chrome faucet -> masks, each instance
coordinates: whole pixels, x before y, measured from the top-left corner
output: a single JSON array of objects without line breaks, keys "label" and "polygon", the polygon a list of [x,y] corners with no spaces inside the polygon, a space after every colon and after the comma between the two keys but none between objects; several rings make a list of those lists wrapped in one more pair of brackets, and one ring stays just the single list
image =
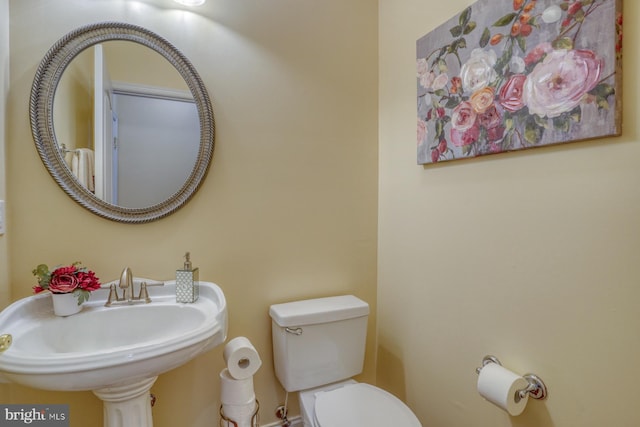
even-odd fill
[{"label": "chrome faucet", "polygon": [[[123,271],[117,286],[114,282],[110,286],[110,290],[108,298],[105,304],[107,307],[117,303],[131,304],[138,303],[150,303],[151,301],[147,289],[148,283],[143,281],[140,285],[139,295],[136,298],[135,293],[133,275],[130,268],[126,267]],[[118,296],[117,288],[118,286],[122,291],[122,297]],[[150,284],[151,286],[164,285],[164,283],[161,282]]]},{"label": "chrome faucet", "polygon": [[123,271],[121,275],[118,287],[123,290],[123,296],[122,298],[128,302],[132,302],[134,298],[134,286],[133,277],[130,268],[126,267]]}]

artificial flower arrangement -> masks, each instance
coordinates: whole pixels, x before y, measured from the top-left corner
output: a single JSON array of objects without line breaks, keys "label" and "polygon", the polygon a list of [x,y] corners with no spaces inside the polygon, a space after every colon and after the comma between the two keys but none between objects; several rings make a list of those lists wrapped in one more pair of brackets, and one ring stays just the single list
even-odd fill
[{"label": "artificial flower arrangement", "polygon": [[80,262],[75,262],[68,266],[57,267],[51,272],[46,264],[39,264],[32,272],[37,279],[38,285],[33,287],[34,293],[39,293],[43,291],[48,290],[54,294],[64,294],[73,293],[76,297],[79,305],[88,300],[92,291],[99,289],[101,285],[94,272],[82,267]]}]

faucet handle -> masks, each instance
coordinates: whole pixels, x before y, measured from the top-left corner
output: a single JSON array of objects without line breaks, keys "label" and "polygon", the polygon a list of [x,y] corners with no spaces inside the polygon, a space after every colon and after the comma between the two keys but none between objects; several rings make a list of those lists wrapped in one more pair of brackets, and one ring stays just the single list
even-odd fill
[{"label": "faucet handle", "polygon": [[143,281],[140,285],[140,290],[138,298],[138,300],[142,300],[146,303],[150,303],[151,301],[147,289],[147,283]]},{"label": "faucet handle", "polygon": [[114,282],[110,285],[110,289],[109,293],[105,306],[108,307],[112,305],[112,303],[118,301],[119,299],[116,286]]}]

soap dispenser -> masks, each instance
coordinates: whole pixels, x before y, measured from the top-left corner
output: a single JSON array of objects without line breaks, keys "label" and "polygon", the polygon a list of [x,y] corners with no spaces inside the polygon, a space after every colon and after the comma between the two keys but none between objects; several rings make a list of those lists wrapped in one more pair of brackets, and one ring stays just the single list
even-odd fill
[{"label": "soap dispenser", "polygon": [[176,301],[182,303],[193,303],[198,299],[199,293],[199,289],[198,268],[193,268],[190,259],[190,252],[185,252],[185,259],[183,269],[176,269]]}]

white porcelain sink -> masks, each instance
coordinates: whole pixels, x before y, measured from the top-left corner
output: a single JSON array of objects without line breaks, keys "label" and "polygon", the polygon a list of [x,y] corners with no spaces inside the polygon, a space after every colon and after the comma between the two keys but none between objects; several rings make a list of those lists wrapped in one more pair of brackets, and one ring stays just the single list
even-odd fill
[{"label": "white porcelain sink", "polygon": [[[167,281],[164,286],[155,286],[147,288],[152,302],[144,304],[104,306],[108,295],[108,288],[95,291],[80,313],[67,317],[57,317],[53,312],[50,293],[44,293],[18,300],[0,313],[0,334],[12,334],[12,345],[0,357],[0,377],[7,381],[41,389],[65,391],[80,390],[91,390],[104,400],[106,395],[117,390],[148,384],[147,392],[158,375],[182,365],[199,355],[223,343],[226,339],[228,326],[226,301],[222,291],[216,284],[200,281],[198,301],[190,304],[176,303],[175,281]],[[143,279],[135,278],[137,294],[138,282]]]}]

